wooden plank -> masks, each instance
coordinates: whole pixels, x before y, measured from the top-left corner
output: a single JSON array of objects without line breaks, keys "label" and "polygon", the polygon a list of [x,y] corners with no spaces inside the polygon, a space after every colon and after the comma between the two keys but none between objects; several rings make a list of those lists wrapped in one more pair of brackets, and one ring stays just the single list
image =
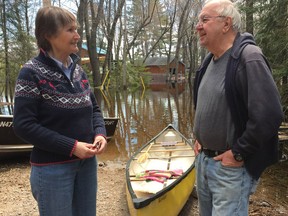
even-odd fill
[{"label": "wooden plank", "polygon": [[172,146],[166,146],[155,144],[152,146],[155,148],[163,147],[164,148],[170,148],[183,147],[187,146],[188,144],[174,145],[175,146],[170,145]]},{"label": "wooden plank", "polygon": [[287,140],[288,142],[288,123],[286,122],[282,122],[282,123],[278,131],[278,135],[279,141],[281,141],[285,143],[286,143]]},{"label": "wooden plank", "polygon": [[[184,148],[180,149],[166,149],[160,150],[162,149],[155,150],[151,150],[148,152],[165,152],[180,151],[191,151],[194,149],[190,148]],[[141,152],[141,153],[145,153],[147,151],[144,150],[142,151]]]},{"label": "wooden plank", "polygon": [[278,135],[280,141],[288,141],[288,135]]},{"label": "wooden plank", "polygon": [[185,146],[190,145],[188,143],[184,142],[179,142],[175,145],[168,146],[164,146],[160,143],[162,142],[157,142],[152,146],[155,147],[172,147]]},{"label": "wooden plank", "polygon": [[[149,157],[146,159],[165,159],[180,158],[191,157],[195,157],[195,155],[179,155],[177,156],[163,157]],[[133,158],[133,160],[137,160],[139,158]]]},{"label": "wooden plank", "polygon": [[280,127],[279,130],[280,132],[285,131],[287,130],[288,132],[288,123],[287,122],[283,122]]},{"label": "wooden plank", "polygon": [[288,126],[287,125],[284,125],[280,126],[279,130],[281,131],[282,130],[288,130]]}]

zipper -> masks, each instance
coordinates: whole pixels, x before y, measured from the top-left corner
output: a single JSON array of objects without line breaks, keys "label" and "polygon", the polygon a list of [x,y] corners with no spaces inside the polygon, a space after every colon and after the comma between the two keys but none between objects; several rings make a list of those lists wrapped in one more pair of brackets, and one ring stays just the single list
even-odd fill
[{"label": "zipper", "polygon": [[56,61],[52,59],[47,53],[47,56],[45,50],[44,53],[46,56],[47,57],[51,59],[54,63],[60,70],[65,78],[66,79],[67,79],[72,87],[72,88],[76,88],[75,87],[72,81],[73,77],[73,74],[76,67],[76,63],[78,62],[80,58],[77,55],[77,57],[74,62],[72,57],[71,56],[73,64],[73,65],[71,69],[70,78],[68,78],[63,70],[57,63],[58,62],[54,62]]}]

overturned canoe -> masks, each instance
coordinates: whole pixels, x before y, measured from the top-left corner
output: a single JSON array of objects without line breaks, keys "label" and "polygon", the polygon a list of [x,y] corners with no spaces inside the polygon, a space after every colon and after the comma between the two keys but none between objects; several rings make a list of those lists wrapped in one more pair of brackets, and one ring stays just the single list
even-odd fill
[{"label": "overturned canoe", "polygon": [[182,134],[171,125],[168,125],[167,127],[135,153],[128,161],[126,169],[126,192],[129,211],[131,216],[138,215],[142,216],[151,215],[161,215],[174,216],[178,215],[188,199],[193,189],[195,181],[195,174],[194,163],[195,157],[192,145]]},{"label": "overturned canoe", "polygon": [[[13,115],[0,115],[0,155],[1,153],[18,152],[28,152],[32,151],[33,145],[27,143],[22,140],[17,136],[15,134],[13,130]],[[113,137],[115,132],[116,128],[119,118],[115,117],[104,117],[105,126],[107,134],[107,137],[108,141]]]}]

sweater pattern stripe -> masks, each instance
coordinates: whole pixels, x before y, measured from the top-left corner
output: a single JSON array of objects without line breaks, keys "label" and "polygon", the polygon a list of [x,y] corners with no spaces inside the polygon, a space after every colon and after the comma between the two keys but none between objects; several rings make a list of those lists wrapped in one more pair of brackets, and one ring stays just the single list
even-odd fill
[{"label": "sweater pattern stripe", "polygon": [[[34,78],[32,81],[21,79],[19,79],[16,85],[16,90],[15,97],[20,97],[18,96],[38,99],[42,98],[45,103],[51,105],[55,107],[70,109],[81,108],[91,106],[90,94],[91,92],[88,82],[88,80],[81,80],[81,76],[80,67],[77,65],[73,74],[73,79],[75,87],[79,87],[83,90],[79,93],[71,92],[70,94],[71,89],[69,89],[69,82],[67,78],[66,80],[63,74],[62,74],[54,68],[50,66],[49,70],[43,67],[41,62],[35,59],[33,59],[23,66],[23,67],[34,71],[36,75],[38,83],[36,83]],[[63,92],[57,89],[63,88],[63,84],[64,82],[66,87]]]}]

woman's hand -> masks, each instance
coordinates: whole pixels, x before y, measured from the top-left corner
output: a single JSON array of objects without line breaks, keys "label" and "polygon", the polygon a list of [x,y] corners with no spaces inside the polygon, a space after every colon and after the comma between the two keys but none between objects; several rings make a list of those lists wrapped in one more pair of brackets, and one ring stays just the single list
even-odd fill
[{"label": "woman's hand", "polygon": [[107,146],[107,142],[105,138],[102,136],[96,136],[95,138],[92,147],[93,145],[92,149],[96,151],[95,152],[96,155],[99,154],[103,153]]},{"label": "woman's hand", "polygon": [[96,153],[95,149],[93,149],[93,145],[88,143],[82,142],[80,142],[78,141],[75,147],[75,149],[73,153],[76,156],[81,159],[85,159],[88,158],[93,157]]}]

